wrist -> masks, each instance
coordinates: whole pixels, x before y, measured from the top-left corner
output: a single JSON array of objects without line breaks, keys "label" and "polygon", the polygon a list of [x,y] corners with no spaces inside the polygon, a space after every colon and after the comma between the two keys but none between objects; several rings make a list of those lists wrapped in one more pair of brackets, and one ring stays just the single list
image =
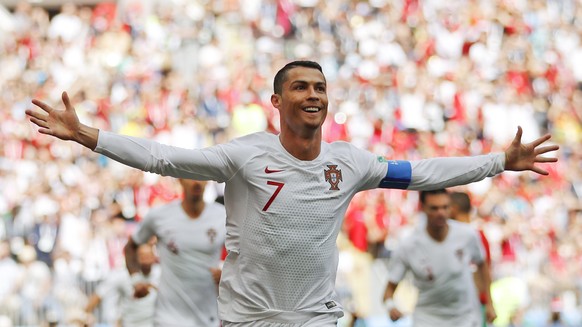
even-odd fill
[{"label": "wrist", "polygon": [[384,306],[387,311],[390,311],[396,307],[393,298],[389,298],[384,301]]},{"label": "wrist", "polygon": [[94,151],[98,143],[99,131],[98,129],[82,124],[80,124],[78,131],[73,139],[76,142],[83,145],[88,148]]}]

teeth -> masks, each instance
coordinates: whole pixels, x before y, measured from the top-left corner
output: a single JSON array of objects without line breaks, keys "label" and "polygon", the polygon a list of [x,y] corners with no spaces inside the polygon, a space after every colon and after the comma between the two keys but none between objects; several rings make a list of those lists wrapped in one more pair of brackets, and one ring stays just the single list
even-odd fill
[{"label": "teeth", "polygon": [[304,108],[304,111],[311,112],[318,112],[319,110],[319,108],[315,107],[307,107],[309,108]]}]

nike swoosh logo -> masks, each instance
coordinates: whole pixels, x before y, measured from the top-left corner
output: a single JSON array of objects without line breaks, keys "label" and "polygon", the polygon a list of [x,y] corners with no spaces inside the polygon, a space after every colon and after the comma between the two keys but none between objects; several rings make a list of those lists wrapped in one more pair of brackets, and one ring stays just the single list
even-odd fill
[{"label": "nike swoosh logo", "polygon": [[267,166],[264,171],[267,174],[275,173],[285,171],[283,170],[272,170],[267,167],[269,166]]}]

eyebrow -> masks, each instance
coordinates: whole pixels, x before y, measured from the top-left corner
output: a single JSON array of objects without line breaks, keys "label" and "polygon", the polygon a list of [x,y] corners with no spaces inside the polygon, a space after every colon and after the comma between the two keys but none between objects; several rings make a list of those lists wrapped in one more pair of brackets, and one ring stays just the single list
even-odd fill
[{"label": "eyebrow", "polygon": [[429,205],[428,208],[432,209],[439,208],[443,208],[450,207],[450,204],[445,204],[447,205]]},{"label": "eyebrow", "polygon": [[[295,80],[291,82],[290,85],[297,84],[310,84],[310,82],[309,81],[301,80]],[[322,85],[326,86],[326,82],[324,81],[318,81],[312,84],[318,85]]]}]

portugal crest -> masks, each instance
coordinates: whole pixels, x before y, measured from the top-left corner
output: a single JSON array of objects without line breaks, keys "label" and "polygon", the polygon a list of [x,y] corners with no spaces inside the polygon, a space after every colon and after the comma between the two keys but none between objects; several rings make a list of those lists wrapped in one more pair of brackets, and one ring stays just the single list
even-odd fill
[{"label": "portugal crest", "polygon": [[337,170],[337,165],[328,165],[326,166],[330,169],[324,170],[325,181],[330,183],[330,190],[339,190],[338,186],[340,181],[342,181],[342,175],[341,170]]},{"label": "portugal crest", "polygon": [[211,228],[207,230],[207,235],[210,241],[210,243],[214,243],[214,241],[217,235],[217,231],[215,229]]}]

